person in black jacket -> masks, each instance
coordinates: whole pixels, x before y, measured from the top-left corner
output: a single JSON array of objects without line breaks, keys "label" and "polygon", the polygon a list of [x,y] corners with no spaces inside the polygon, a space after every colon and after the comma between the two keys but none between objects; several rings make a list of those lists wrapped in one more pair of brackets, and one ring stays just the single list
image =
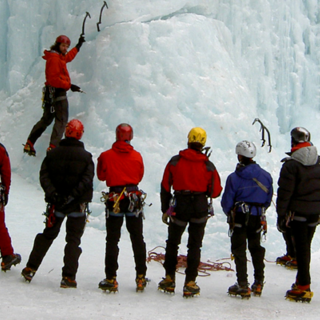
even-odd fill
[{"label": "person in black jacket", "polygon": [[282,160],[284,163],[281,170],[278,182],[279,188],[278,187],[277,208],[278,220],[277,224],[279,231],[284,232],[287,227],[291,227],[291,230],[295,245],[298,270],[297,271],[296,280],[291,289],[286,292],[286,298],[297,301],[306,301],[310,302],[313,295],[310,289],[310,285],[311,281],[310,274],[311,242],[318,223],[320,211],[320,161],[316,147],[311,144],[309,131],[301,127],[296,127],[291,132],[291,144],[292,148],[289,157]]},{"label": "person in black jacket", "polygon": [[77,284],[75,279],[78,266],[78,260],[82,251],[79,246],[86,222],[87,204],[92,200],[93,190],[94,164],[92,160],[92,155],[84,149],[84,145],[80,140],[83,133],[83,125],[79,120],[74,119],[67,124],[65,132],[65,138],[60,142],[59,146],[48,153],[42,164],[40,172],[40,182],[45,194],[45,199],[48,204],[46,226],[43,232],[37,235],[35,239],[33,248],[26,266],[22,271],[22,275],[26,280],[30,282],[38,269],[46,253],[50,247],[53,241],[59,234],[60,228],[65,216],[67,216],[66,229],[66,242],[61,285],[62,288],[76,288]]}]

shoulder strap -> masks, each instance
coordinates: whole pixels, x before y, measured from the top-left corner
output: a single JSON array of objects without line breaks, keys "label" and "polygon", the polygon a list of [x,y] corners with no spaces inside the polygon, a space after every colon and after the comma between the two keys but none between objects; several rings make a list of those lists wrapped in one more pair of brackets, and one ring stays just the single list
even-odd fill
[{"label": "shoulder strap", "polygon": [[268,194],[269,192],[268,188],[264,185],[258,180],[255,178],[251,179],[258,184],[257,185],[264,191],[264,192]]}]

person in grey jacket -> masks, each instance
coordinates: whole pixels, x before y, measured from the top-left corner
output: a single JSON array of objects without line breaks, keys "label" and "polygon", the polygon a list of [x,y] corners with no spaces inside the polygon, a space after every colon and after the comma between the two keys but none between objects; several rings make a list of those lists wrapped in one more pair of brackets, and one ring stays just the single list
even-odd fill
[{"label": "person in grey jacket", "polygon": [[318,223],[320,211],[320,161],[316,147],[310,142],[310,132],[304,128],[298,127],[291,130],[291,152],[288,153],[289,157],[282,160],[284,163],[281,170],[278,182],[279,188],[278,187],[277,208],[278,220],[277,224],[279,231],[284,232],[286,227],[290,227],[295,244],[298,269],[297,271],[296,280],[291,289],[286,292],[286,298],[297,301],[305,301],[310,302],[313,295],[310,289],[311,280],[310,274],[311,242]]}]

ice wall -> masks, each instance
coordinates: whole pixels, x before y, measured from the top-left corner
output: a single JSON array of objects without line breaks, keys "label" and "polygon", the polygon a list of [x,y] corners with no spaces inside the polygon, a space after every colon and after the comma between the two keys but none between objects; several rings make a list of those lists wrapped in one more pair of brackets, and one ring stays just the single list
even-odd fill
[{"label": "ice wall", "polygon": [[[318,146],[319,90],[319,0],[238,0],[108,0],[109,10],[104,10],[99,34],[96,29],[102,1],[1,0],[0,5],[0,99],[1,103],[0,136],[10,153],[13,170],[31,182],[38,185],[38,172],[49,141],[51,126],[36,144],[37,155],[35,159],[22,154],[22,147],[32,126],[41,116],[41,90],[44,80],[44,62],[41,57],[44,48],[50,48],[58,34],[67,34],[75,45],[81,32],[82,23],[86,10],[92,14],[86,25],[86,41],[77,57],[68,67],[73,83],[81,86],[87,94],[69,93],[70,118],[77,117],[85,124],[84,143],[95,159],[113,143],[115,125],[127,121],[134,127],[135,135],[133,145],[145,158],[146,174],[141,186],[149,194],[148,199],[154,205],[146,210],[146,230],[152,234],[151,243],[164,243],[165,229],[160,226],[159,186],[164,167],[169,159],[186,145],[187,132],[194,126],[204,127],[208,134],[208,145],[213,147],[212,160],[220,173],[224,184],[227,175],[234,170],[236,162],[234,151],[235,144],[243,139],[249,139],[260,145],[259,125],[252,126],[253,119],[259,117],[271,131],[273,146],[272,154],[265,148],[259,148],[257,161],[277,179],[282,156],[289,146],[288,130],[297,125],[306,126],[312,133],[314,143]],[[209,223],[204,248],[214,243],[216,254],[229,249],[225,220],[220,208],[219,200],[215,200],[216,216]],[[100,192],[105,186],[95,179],[95,194],[92,206],[94,219],[92,226],[104,228],[103,205],[99,202]],[[269,253],[282,241],[278,235],[272,235]],[[270,230],[274,230],[275,211],[273,206],[269,211],[271,225]]]}]

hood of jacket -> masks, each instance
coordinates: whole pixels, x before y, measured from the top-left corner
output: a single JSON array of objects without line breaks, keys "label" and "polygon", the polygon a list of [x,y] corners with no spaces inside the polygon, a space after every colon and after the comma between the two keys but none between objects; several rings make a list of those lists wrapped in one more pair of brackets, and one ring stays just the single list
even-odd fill
[{"label": "hood of jacket", "polygon": [[318,157],[317,148],[314,146],[308,146],[299,149],[293,152],[292,151],[291,158],[290,156],[287,160],[293,159],[299,162],[305,166],[311,166],[316,164],[318,159]]},{"label": "hood of jacket", "polygon": [[194,149],[189,148],[184,150],[183,150],[179,152],[179,156],[186,159],[190,161],[196,162],[200,162],[207,161],[208,159],[208,157],[204,154],[199,151],[194,150]]},{"label": "hood of jacket", "polygon": [[261,170],[259,165],[257,163],[253,162],[247,165],[244,165],[240,163],[237,164],[235,172],[238,176],[242,178],[242,179],[251,180],[254,178],[256,178],[261,174]]},{"label": "hood of jacket", "polygon": [[129,153],[133,150],[133,146],[132,146],[128,143],[124,141],[117,141],[113,143],[112,148],[115,152],[122,153]]},{"label": "hood of jacket", "polygon": [[44,50],[44,55],[41,57],[45,60],[47,60],[53,57],[59,57],[59,53],[57,51],[53,51],[52,49],[52,51]]}]

